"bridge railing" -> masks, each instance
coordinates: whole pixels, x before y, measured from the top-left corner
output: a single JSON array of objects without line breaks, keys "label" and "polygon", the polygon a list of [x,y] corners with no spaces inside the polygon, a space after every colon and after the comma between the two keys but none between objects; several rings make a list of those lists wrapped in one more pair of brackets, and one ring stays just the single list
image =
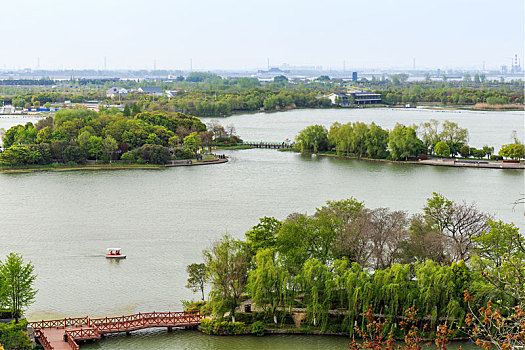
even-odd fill
[{"label": "bridge railing", "polygon": [[35,329],[34,331],[34,335],[35,337],[40,343],[45,350],[54,350],[54,348],[50,343],[48,339],[43,332],[42,333],[39,329]]},{"label": "bridge railing", "polygon": [[82,317],[80,318],[68,318],[53,320],[49,320],[43,321],[45,320],[34,322],[28,322],[34,329],[49,328],[56,327],[56,328],[69,326],[88,325],[89,323],[89,317]]},{"label": "bridge railing", "polygon": [[116,332],[134,330],[151,327],[170,326],[198,325],[204,316],[198,312],[163,312],[141,313],[126,316],[99,318],[90,320],[92,326],[97,328],[100,333]]},{"label": "bridge railing", "polygon": [[66,332],[67,343],[69,344],[72,350],[79,350],[79,345],[77,344],[72,336]]},{"label": "bridge railing", "polygon": [[98,328],[92,327],[88,328],[85,328],[69,330],[66,330],[65,333],[72,338],[76,340],[83,340],[87,339],[100,338],[100,335],[98,331]]}]

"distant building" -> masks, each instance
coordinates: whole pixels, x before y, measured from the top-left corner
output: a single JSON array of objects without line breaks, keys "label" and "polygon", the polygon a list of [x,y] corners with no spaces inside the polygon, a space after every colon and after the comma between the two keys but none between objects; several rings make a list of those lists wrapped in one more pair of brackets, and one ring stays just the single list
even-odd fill
[{"label": "distant building", "polygon": [[352,75],[352,81],[356,82],[358,79],[358,77],[357,72],[353,72]]},{"label": "distant building", "polygon": [[350,105],[349,99],[347,94],[345,93],[332,93],[330,94],[323,97],[325,97],[331,100],[332,104],[333,105],[337,105],[346,106]]},{"label": "distant building", "polygon": [[374,93],[365,91],[354,91],[349,93],[353,98],[353,104],[360,105],[374,104],[378,104],[382,103],[381,96],[381,94]]},{"label": "distant building", "polygon": [[157,96],[162,96],[164,93],[163,89],[159,87],[153,86],[155,87],[142,87],[138,88],[138,92],[143,93],[150,95]]},{"label": "distant building", "polygon": [[106,93],[107,97],[112,98],[113,98],[116,96],[124,96],[128,94],[128,90],[124,88],[118,87],[113,87],[107,90],[106,89]]},{"label": "distant building", "polygon": [[166,89],[165,94],[168,98],[172,98],[176,96],[178,94],[184,90],[167,90]]},{"label": "distant building", "polygon": [[258,70],[258,74],[271,75],[282,75],[291,72],[288,70],[280,70],[282,69],[275,67],[273,67],[268,70]]}]

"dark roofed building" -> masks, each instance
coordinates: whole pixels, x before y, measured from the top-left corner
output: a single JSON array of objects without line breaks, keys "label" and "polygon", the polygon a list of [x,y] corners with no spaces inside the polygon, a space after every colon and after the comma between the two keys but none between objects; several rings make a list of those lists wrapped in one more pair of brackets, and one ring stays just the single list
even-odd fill
[{"label": "dark roofed building", "polygon": [[363,91],[361,92],[350,92],[354,100],[353,103],[357,105],[368,104],[379,104],[382,102],[381,98],[381,94],[374,93],[370,92]]}]

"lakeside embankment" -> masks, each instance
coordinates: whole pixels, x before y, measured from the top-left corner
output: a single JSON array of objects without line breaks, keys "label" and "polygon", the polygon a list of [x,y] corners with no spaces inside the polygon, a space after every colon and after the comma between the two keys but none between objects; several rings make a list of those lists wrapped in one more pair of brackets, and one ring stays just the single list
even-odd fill
[{"label": "lakeside embankment", "polygon": [[305,152],[301,152],[297,149],[280,149],[279,151],[284,152],[288,151],[305,154],[328,157],[349,159],[373,162],[378,162],[398,164],[425,165],[436,166],[459,167],[477,168],[500,169],[525,170],[525,163],[514,163],[498,161],[478,160],[470,160],[443,158],[432,158],[425,160],[403,161],[397,161],[385,159],[377,159],[361,157],[339,155],[331,153],[317,152],[319,153]]},{"label": "lakeside embankment", "polygon": [[86,170],[90,171],[103,170],[127,170],[131,169],[140,170],[158,170],[170,167],[195,166],[203,165],[220,164],[228,162],[228,158],[217,158],[219,159],[195,161],[197,160],[180,160],[172,161],[165,165],[135,164],[117,164],[113,163],[109,164],[91,164],[72,166],[61,166],[53,167],[44,165],[43,166],[27,168],[5,169],[0,169],[0,173],[27,173],[48,171],[53,172],[82,171]]}]

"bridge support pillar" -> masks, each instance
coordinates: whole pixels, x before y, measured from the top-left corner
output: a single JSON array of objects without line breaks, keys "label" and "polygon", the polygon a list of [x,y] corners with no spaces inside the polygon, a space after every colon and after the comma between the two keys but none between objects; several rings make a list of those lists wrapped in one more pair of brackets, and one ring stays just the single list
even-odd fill
[{"label": "bridge support pillar", "polygon": [[126,336],[130,336],[131,334],[131,332],[130,331],[126,331]]},{"label": "bridge support pillar", "polygon": [[172,332],[173,328],[174,327],[169,326],[171,327],[167,327],[167,331],[170,332]]}]

